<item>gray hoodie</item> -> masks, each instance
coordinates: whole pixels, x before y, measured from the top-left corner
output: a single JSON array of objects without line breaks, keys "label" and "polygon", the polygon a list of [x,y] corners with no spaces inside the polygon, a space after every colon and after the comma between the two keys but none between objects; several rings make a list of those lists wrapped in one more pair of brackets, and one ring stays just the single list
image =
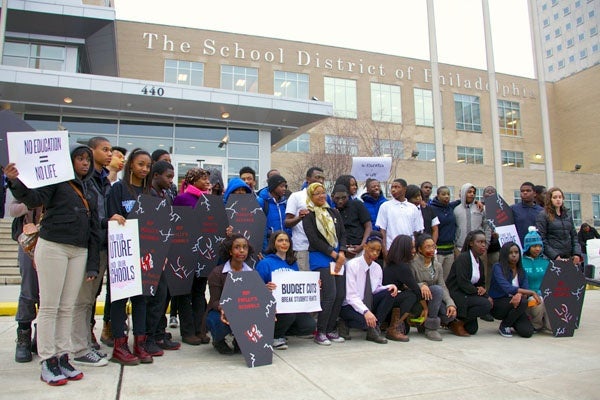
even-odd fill
[{"label": "gray hoodie", "polygon": [[473,203],[467,205],[466,196],[468,189],[476,187],[470,183],[466,183],[461,187],[460,194],[461,203],[454,209],[454,213],[457,227],[456,231],[455,242],[456,248],[460,251],[464,243],[464,241],[469,231],[477,230],[479,229],[485,232],[487,245],[489,245],[491,237],[491,232],[485,218],[485,211],[480,211],[478,207]]}]

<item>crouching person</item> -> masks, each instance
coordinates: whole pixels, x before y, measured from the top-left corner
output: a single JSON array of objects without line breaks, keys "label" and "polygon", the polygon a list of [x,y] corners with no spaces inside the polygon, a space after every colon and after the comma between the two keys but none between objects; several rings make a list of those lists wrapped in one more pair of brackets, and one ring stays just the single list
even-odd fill
[{"label": "crouching person", "polygon": [[378,232],[373,232],[366,240],[362,256],[354,258],[346,263],[346,296],[340,314],[340,320],[338,330],[343,337],[350,339],[348,327],[367,330],[366,340],[381,344],[386,344],[387,340],[380,330],[380,323],[385,320],[392,309],[398,290],[395,284],[382,285],[383,274],[381,267],[376,261],[382,249],[382,235]]}]

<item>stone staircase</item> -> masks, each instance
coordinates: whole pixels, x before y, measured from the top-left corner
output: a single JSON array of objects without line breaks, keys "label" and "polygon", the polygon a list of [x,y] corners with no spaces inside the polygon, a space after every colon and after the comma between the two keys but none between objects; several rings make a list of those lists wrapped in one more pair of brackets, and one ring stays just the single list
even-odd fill
[{"label": "stone staircase", "polygon": [[21,280],[18,265],[18,244],[11,237],[11,232],[12,218],[0,219],[0,285],[16,284],[20,284]]}]

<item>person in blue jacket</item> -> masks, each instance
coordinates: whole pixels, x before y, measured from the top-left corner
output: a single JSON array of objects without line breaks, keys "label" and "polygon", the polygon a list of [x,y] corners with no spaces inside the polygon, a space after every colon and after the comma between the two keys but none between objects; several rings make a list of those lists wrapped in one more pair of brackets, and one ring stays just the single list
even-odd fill
[{"label": "person in blue jacket", "polygon": [[535,330],[526,313],[529,296],[533,297],[538,305],[542,301],[535,291],[530,289],[525,271],[522,265],[520,247],[514,242],[508,242],[503,245],[500,251],[499,260],[493,267],[493,273],[489,293],[493,300],[493,305],[491,313],[496,319],[500,319],[499,333],[504,337],[512,337],[512,327],[520,337],[530,338]]},{"label": "person in blue jacket", "polygon": [[376,221],[378,212],[381,205],[382,204],[387,201],[386,197],[381,193],[381,188],[380,183],[377,179],[369,178],[366,182],[366,188],[367,192],[361,195],[361,199],[369,212],[371,216],[372,230],[379,230],[379,227],[376,226]]},{"label": "person in blue jacket", "polygon": [[[265,256],[256,266],[257,271],[266,284],[267,288],[271,290],[276,290],[276,284],[272,282],[272,272],[277,271],[299,271],[291,244],[290,235],[281,229],[272,233],[269,239],[268,245],[265,251]],[[288,348],[286,336],[291,335],[304,336],[312,334],[316,327],[316,320],[308,313],[291,313],[289,314],[277,314],[274,332],[274,338],[273,347],[278,350],[284,350]]]},{"label": "person in blue jacket", "polygon": [[228,200],[228,199],[231,194],[239,194],[252,193],[252,189],[240,178],[235,177],[229,180],[226,190],[223,196],[223,200],[226,205]]},{"label": "person in blue jacket", "polygon": [[282,175],[273,175],[268,180],[268,191],[265,197],[258,196],[257,199],[259,204],[263,210],[266,217],[265,231],[262,248],[263,252],[266,250],[270,236],[276,231],[283,230],[291,236],[291,228],[285,228],[285,213],[287,205],[287,181]]}]

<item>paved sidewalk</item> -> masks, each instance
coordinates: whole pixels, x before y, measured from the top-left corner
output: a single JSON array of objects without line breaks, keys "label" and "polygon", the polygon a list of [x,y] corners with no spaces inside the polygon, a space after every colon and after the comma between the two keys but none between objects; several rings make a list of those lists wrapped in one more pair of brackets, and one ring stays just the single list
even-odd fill
[{"label": "paved sidewalk", "polygon": [[[16,324],[13,317],[0,317],[0,373],[2,385],[0,398],[5,399],[198,399],[337,399],[343,400],[364,399],[475,399],[600,399],[600,365],[598,333],[600,329],[600,290],[591,290],[586,293],[581,326],[572,338],[555,338],[546,334],[538,334],[530,339],[501,337],[497,332],[498,323],[481,322],[479,334],[469,338],[455,337],[447,331],[442,332],[443,342],[431,342],[411,329],[410,342],[380,345],[364,341],[364,333],[352,329],[352,341],[327,347],[318,346],[308,339],[290,338],[289,350],[275,352],[272,365],[248,369],[241,355],[221,356],[210,345],[194,346],[182,345],[181,350],[166,353],[152,364],[124,368],[113,363],[101,368],[83,368],[85,379],[59,387],[51,387],[39,380],[39,358],[35,357],[33,362],[24,364],[14,362]],[[175,338],[180,338],[177,330],[171,330]],[[0,287],[0,292],[6,294],[5,287]]]}]

